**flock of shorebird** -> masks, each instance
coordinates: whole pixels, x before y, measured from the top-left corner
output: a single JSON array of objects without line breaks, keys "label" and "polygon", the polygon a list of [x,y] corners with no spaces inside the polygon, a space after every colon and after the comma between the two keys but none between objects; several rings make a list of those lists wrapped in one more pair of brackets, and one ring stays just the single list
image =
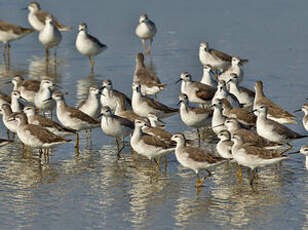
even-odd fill
[{"label": "flock of shorebird", "polygon": [[[292,148],[290,141],[308,136],[299,134],[284,125],[288,123],[297,123],[296,117],[284,110],[266,97],[264,93],[262,80],[255,83],[255,92],[240,85],[244,77],[242,66],[247,60],[210,48],[207,42],[201,42],[199,50],[199,58],[203,68],[203,75],[201,81],[193,81],[191,74],[185,72],[181,73],[177,81],[182,83],[178,102],[179,108],[171,108],[159,102],[155,96],[166,87],[151,69],[146,67],[144,53],[138,53],[136,59],[136,67],[133,78],[132,91],[132,98],[114,89],[111,80],[104,80],[99,87],[94,85],[90,87],[88,97],[76,108],[67,105],[64,98],[65,95],[58,90],[58,86],[50,79],[45,79],[41,81],[26,79],[18,75],[13,77],[11,82],[14,86],[11,96],[0,94],[0,111],[3,117],[3,122],[7,129],[18,136],[19,140],[25,145],[39,150],[40,156],[48,154],[51,147],[72,141],[63,137],[67,135],[76,135],[76,149],[79,154],[79,131],[84,130],[88,133],[93,128],[100,127],[106,135],[114,137],[116,141],[118,159],[125,145],[124,139],[129,136],[131,148],[137,153],[155,161],[158,169],[161,157],[165,157],[165,168],[167,164],[166,154],[175,152],[176,158],[180,164],[195,171],[197,175],[196,187],[200,187],[204,179],[211,175],[210,168],[228,161],[233,161],[240,165],[250,169],[249,181],[252,186],[258,168],[277,163],[287,158],[286,153]],[[38,31],[40,42],[45,46],[47,58],[49,54],[49,49],[58,46],[62,38],[60,31],[69,31],[71,27],[64,26],[56,20],[54,16],[40,9],[40,5],[36,2],[31,2],[28,7],[29,11],[28,20],[33,29],[24,28],[8,22],[0,21],[0,42],[4,42],[4,55],[10,55],[10,42],[21,38],[31,32]],[[86,24],[79,24],[79,30],[76,40],[76,48],[80,53],[89,57],[92,70],[94,65],[93,57],[104,51],[107,47],[96,38],[88,34]],[[161,120],[179,113],[184,124],[196,130],[198,135],[198,148],[193,140],[187,140],[182,133],[171,134],[164,129],[165,123]],[[144,14],[139,17],[139,22],[136,28],[136,34],[141,40],[145,52],[150,54],[152,41],[157,31],[155,24]],[[207,128],[217,135],[219,140],[216,146],[216,153],[211,153],[201,146],[203,128]],[[308,132],[308,103],[304,103],[301,110],[305,113],[303,120],[304,127]],[[204,168],[208,173],[206,177],[200,178],[198,172]],[[299,152],[308,155],[308,146],[303,146]],[[52,120],[52,112],[55,107],[58,122]],[[12,142],[4,139],[0,141],[2,145]],[[32,105],[24,106],[20,99]],[[308,157],[306,157],[306,167],[308,168]],[[194,108],[190,103],[199,104]],[[46,117],[46,113],[50,113],[51,118]],[[149,40],[148,49],[145,43]]]}]

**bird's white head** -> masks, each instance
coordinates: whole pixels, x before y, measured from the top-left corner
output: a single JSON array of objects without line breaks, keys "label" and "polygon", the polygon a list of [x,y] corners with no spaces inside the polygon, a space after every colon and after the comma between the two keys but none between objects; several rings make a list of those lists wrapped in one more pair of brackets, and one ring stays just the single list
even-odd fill
[{"label": "bird's white head", "polygon": [[204,41],[200,43],[200,49],[207,51],[208,49],[208,42]]},{"label": "bird's white head", "polygon": [[184,147],[185,143],[185,139],[186,141],[184,134],[180,133],[175,133],[171,138],[171,140],[177,143],[177,145],[183,145]]},{"label": "bird's white head", "polygon": [[148,21],[148,15],[147,14],[144,14],[140,15],[139,19],[139,23],[142,23],[146,21],[147,19]]},{"label": "bird's white head", "polygon": [[225,130],[223,130],[219,132],[217,136],[218,136],[218,138],[222,141],[226,141],[231,139],[231,135],[229,131]]},{"label": "bird's white head", "polygon": [[79,32],[83,31],[86,32],[87,30],[87,24],[86,23],[82,23],[80,24],[79,25],[78,30]]},{"label": "bird's white head", "polygon": [[39,10],[40,10],[40,6],[38,2],[31,2],[28,6],[28,10],[31,12],[35,12]]},{"label": "bird's white head", "polygon": [[23,111],[27,116],[31,116],[35,114],[35,111],[33,107],[31,106],[27,106],[25,107],[24,107]]}]

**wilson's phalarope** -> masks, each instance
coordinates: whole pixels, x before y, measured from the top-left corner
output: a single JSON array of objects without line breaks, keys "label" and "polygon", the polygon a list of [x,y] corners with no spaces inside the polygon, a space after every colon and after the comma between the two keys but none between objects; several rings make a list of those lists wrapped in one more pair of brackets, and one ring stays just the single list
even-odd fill
[{"label": "wilson's phalarope", "polygon": [[87,99],[81,102],[77,107],[77,109],[78,109],[91,117],[95,119],[96,119],[99,113],[100,104],[99,102],[98,95],[101,94],[100,89],[95,85],[94,85],[89,88],[89,93]]},{"label": "wilson's phalarope", "polygon": [[[148,18],[147,14],[142,14],[139,18],[139,22],[136,28],[136,35],[142,40],[142,44],[145,51],[146,51],[150,54],[151,50],[151,45],[153,41],[153,37],[154,37],[157,31],[155,24]],[[145,41],[148,40],[149,40],[149,46],[148,50],[146,50],[146,45]]]},{"label": "wilson's phalarope", "polygon": [[136,119],[135,122],[135,126],[132,137],[131,136],[130,142],[131,146],[135,152],[146,157],[150,160],[154,159],[155,161],[155,157],[159,157],[168,153],[174,151],[174,146],[167,143],[161,140],[157,137],[144,134],[143,134],[142,130],[144,126],[147,126],[147,123],[141,120]]},{"label": "wilson's phalarope", "polygon": [[[111,110],[108,106],[103,106],[101,110],[100,116],[102,117],[101,120],[101,128],[104,133],[109,136],[115,137],[116,141],[117,148],[117,152],[118,160],[120,157],[120,153],[123,149],[125,146],[124,142],[124,138],[128,136],[133,132],[134,128],[134,123],[127,119],[113,114]],[[123,144],[120,148],[120,142],[123,142]]]},{"label": "wilson's phalarope", "polygon": [[100,97],[100,101],[103,106],[107,106],[111,109],[114,114],[116,114],[116,110],[118,111],[122,111],[127,110],[131,108],[131,100],[124,94],[114,89],[113,88],[111,80],[104,80],[102,83],[102,89],[101,87],[102,92]]},{"label": "wilson's phalarope", "polygon": [[231,103],[230,105],[229,101],[224,98],[220,100],[222,104],[222,109],[223,115],[229,118],[233,118],[235,119],[242,124],[246,126],[251,126],[255,127],[257,118],[254,114],[250,112],[245,109],[241,108],[232,108]]},{"label": "wilson's phalarope", "polygon": [[281,145],[272,142],[260,136],[254,131],[246,129],[241,127],[239,122],[235,119],[233,118],[227,118],[224,124],[224,125],[231,134],[231,136],[235,134],[240,135],[245,143],[250,143],[255,146],[262,147],[269,149],[275,149],[281,147]]},{"label": "wilson's phalarope", "polygon": [[200,83],[208,85],[214,88],[217,88],[217,81],[213,80],[211,73],[213,73],[212,68],[210,65],[204,65],[203,68],[203,73],[202,78],[200,82]]},{"label": "wilson's phalarope", "polygon": [[243,77],[243,71],[240,66],[242,65],[241,61],[239,57],[232,57],[231,65],[228,69],[223,72],[218,76],[218,80],[222,80],[226,82],[227,82],[232,78],[232,74],[236,74],[238,77],[237,81],[240,82],[242,81]]},{"label": "wilson's phalarope", "polygon": [[261,81],[257,81],[255,87],[256,94],[255,96],[253,108],[254,109],[261,105],[266,105],[268,108],[268,118],[276,121],[282,124],[288,123],[297,124],[296,117],[284,110],[280,107],[271,101],[264,95],[263,88],[263,82]]},{"label": "wilson's phalarope", "polygon": [[[201,187],[202,184],[204,180],[205,179],[212,175],[208,168],[216,166],[224,162],[223,158],[212,155],[208,152],[207,151],[200,148],[187,147],[185,141],[186,143],[185,137],[182,133],[177,133],[172,136],[171,140],[175,141],[177,143],[176,145],[175,152],[176,158],[179,163],[185,167],[192,169],[197,175],[197,179],[196,188]],[[202,179],[199,178],[199,171],[203,169],[205,169],[208,173],[208,175]]]},{"label": "wilson's phalarope", "polygon": [[141,85],[139,84],[133,83],[132,107],[132,108],[137,115],[145,117],[151,112],[155,113],[160,118],[165,118],[176,114],[180,110],[172,108],[171,108],[163,104],[162,104],[155,100],[142,95],[141,90]]},{"label": "wilson's phalarope", "polygon": [[143,133],[153,136],[157,137],[158,138],[162,141],[169,145],[172,145],[171,138],[172,134],[162,128],[158,127],[157,125],[161,123],[162,124],[163,124],[162,122],[155,114],[151,113],[148,115],[149,123],[150,121],[150,126],[143,126],[142,129]]},{"label": "wilson's phalarope", "polygon": [[150,112],[147,117],[149,119],[151,127],[153,127],[164,128],[166,123],[159,119],[159,117],[154,113]]},{"label": "wilson's phalarope", "polygon": [[20,39],[25,36],[35,31],[35,30],[27,28],[25,28],[15,24],[3,21],[0,21],[0,42],[3,42],[4,44],[4,55],[6,55],[6,52],[9,56],[10,52],[10,42],[16,40]]},{"label": "wilson's phalarope", "polygon": [[180,76],[180,79],[175,82],[177,83],[181,81],[181,93],[187,95],[190,102],[194,103],[205,104],[209,104],[211,101],[215,93],[216,89],[208,85],[197,82],[192,80],[192,76],[187,72],[183,72]]},{"label": "wilson's phalarope", "polygon": [[216,150],[219,155],[225,159],[231,159],[233,158],[232,153],[232,147],[233,143],[231,140],[231,136],[230,132],[226,130],[223,130],[219,132],[217,136],[220,140],[217,144],[216,146]]},{"label": "wilson's phalarope", "polygon": [[88,56],[92,71],[94,68],[94,60],[92,57],[97,55],[106,50],[107,46],[106,45],[101,43],[98,39],[91,35],[87,32],[87,23],[83,23],[79,25],[79,31],[76,39],[76,43],[75,44],[78,51],[82,54],[86,56]]},{"label": "wilson's phalarope", "polygon": [[141,85],[141,91],[143,95],[155,95],[161,91],[165,89],[165,84],[161,84],[161,83],[158,77],[150,69],[146,68],[144,60],[144,56],[142,53],[138,53],[136,59],[136,66],[133,79],[133,82],[138,83]]},{"label": "wilson's phalarope", "polygon": [[268,107],[262,104],[257,106],[255,110],[252,110],[257,113],[257,120],[256,125],[257,129],[257,133],[261,136],[273,142],[281,144],[287,144],[290,146],[289,142],[295,139],[303,138],[308,136],[299,134],[287,127],[267,117],[268,111]]},{"label": "wilson's phalarope", "polygon": [[28,119],[28,123],[31,124],[38,125],[44,128],[45,128],[56,135],[60,136],[71,135],[76,134],[76,131],[68,128],[64,127],[56,122],[41,115],[37,114],[35,114],[35,112],[34,108],[30,106],[26,106],[23,111],[26,115]]},{"label": "wilson's phalarope", "polygon": [[[57,46],[58,46],[62,39],[62,37],[61,33],[54,24],[54,23],[53,19],[51,15],[47,15],[45,19],[45,25],[43,29],[39,31],[39,38],[40,42],[44,45],[45,49],[45,54],[47,58],[49,55],[49,49],[55,47],[55,50]],[[56,50],[55,53],[56,55]]]},{"label": "wilson's phalarope", "polygon": [[52,116],[52,111],[55,106],[55,102],[52,100],[47,100],[51,98],[55,85],[52,81],[48,79],[45,79],[41,81],[39,91],[35,94],[34,101],[35,106],[39,109],[44,113],[48,111],[50,111],[50,112]]},{"label": "wilson's phalarope", "polygon": [[255,94],[254,92],[244,87],[241,87],[237,84],[239,84],[238,79],[238,75],[232,73],[230,76],[230,80],[227,83],[228,88],[230,93],[236,96],[236,97],[241,104],[245,107],[252,107],[254,102]]},{"label": "wilson's phalarope", "polygon": [[15,90],[13,90],[11,94],[11,108],[12,112],[22,112],[24,107],[24,106],[19,100],[21,99],[21,95],[19,91]]},{"label": "wilson's phalarope", "polygon": [[207,108],[194,107],[190,107],[188,102],[188,98],[186,94],[182,94],[179,96],[180,112],[180,117],[184,124],[192,128],[196,128],[198,136],[198,140],[199,146],[200,148],[200,143],[201,139],[200,134],[200,128],[209,125],[211,121],[212,110],[211,110]]},{"label": "wilson's phalarope", "polygon": [[42,149],[46,150],[54,146],[70,142],[72,140],[61,138],[63,137],[58,136],[53,133],[42,127],[37,125],[29,124],[27,120],[27,116],[23,113],[17,113],[13,116],[10,116],[9,120],[16,120],[17,122],[17,134],[22,143],[33,148],[38,148],[40,149],[40,153],[42,153]]},{"label": "wilson's phalarope", "polygon": [[224,130],[226,130],[226,127],[223,125],[226,119],[222,112],[222,105],[221,101],[218,101],[218,102],[210,106],[210,108],[214,108],[213,113],[211,124],[212,129],[216,135],[221,131]]},{"label": "wilson's phalarope", "polygon": [[250,176],[250,183],[251,187],[255,178],[255,173],[256,173],[255,169],[280,162],[282,160],[287,158],[288,157],[282,155],[282,153],[272,150],[268,150],[264,148],[251,145],[251,143],[245,143],[240,135],[236,134],[233,134],[231,139],[234,143],[232,147],[232,153],[233,159],[235,159],[239,165],[241,165],[249,168],[252,172]]},{"label": "wilson's phalarope", "polygon": [[213,98],[212,99],[212,104],[214,104],[218,102],[218,100],[225,98],[225,99],[229,101],[229,102],[233,108],[236,107],[240,107],[240,104],[237,98],[232,94],[227,91],[226,84],[224,81],[220,80],[219,79],[217,89]]},{"label": "wilson's phalarope", "polygon": [[40,81],[34,80],[24,80],[23,76],[17,75],[12,79],[12,82],[14,86],[13,90],[18,90],[20,93],[22,98],[31,103],[34,103],[35,94],[39,91],[40,87]]},{"label": "wilson's phalarope", "polygon": [[4,124],[7,129],[8,140],[9,138],[10,140],[9,136],[9,132],[10,130],[13,134],[14,132],[13,137],[14,137],[16,132],[17,132],[17,121],[9,121],[9,116],[13,113],[9,104],[2,104],[0,108],[0,112],[2,115],[2,119]]},{"label": "wilson's phalarope", "polygon": [[[200,45],[199,52],[199,56],[200,62],[204,65],[210,64],[213,68],[214,69],[219,71],[223,71],[230,67],[232,59],[232,56],[218,50],[212,49],[209,48],[208,42],[201,42]],[[242,63],[245,63],[249,61],[246,59],[240,59],[241,64]]]},{"label": "wilson's phalarope", "polygon": [[65,103],[64,96],[62,93],[58,92],[54,92],[52,96],[52,97],[56,102],[56,112],[58,120],[62,123],[62,125],[68,128],[72,129],[76,131],[76,143],[75,147],[79,150],[79,136],[78,131],[83,130],[99,127],[100,123],[98,120],[94,119],[81,111],[77,109],[70,107]]},{"label": "wilson's phalarope", "polygon": [[308,103],[304,103],[301,108],[301,109],[293,111],[296,112],[302,111],[304,112],[304,116],[302,122],[304,127],[307,132],[308,130]]},{"label": "wilson's phalarope", "polygon": [[[45,24],[46,17],[51,14],[48,14],[50,13],[41,10],[39,3],[35,2],[31,2],[27,7],[30,12],[29,12],[28,16],[28,20],[30,24],[35,30],[40,31],[44,28]],[[53,17],[54,18],[55,26],[61,31],[70,31],[71,29],[71,27],[65,26],[61,24]]]}]

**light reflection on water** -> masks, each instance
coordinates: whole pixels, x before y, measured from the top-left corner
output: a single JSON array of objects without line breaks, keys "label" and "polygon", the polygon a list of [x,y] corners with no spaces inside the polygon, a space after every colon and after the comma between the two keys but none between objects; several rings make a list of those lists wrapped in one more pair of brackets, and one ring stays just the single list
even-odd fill
[{"label": "light reflection on water", "polygon": [[[92,139],[88,140],[82,131],[80,155],[76,156],[73,142],[53,149],[48,162],[39,161],[37,151],[24,151],[19,143],[8,145],[0,149],[0,229],[190,229],[295,229],[308,227],[307,200],[308,195],[307,178],[303,156],[293,156],[278,167],[274,166],[260,171],[258,183],[253,191],[248,184],[247,174],[244,170],[242,183],[236,176],[237,168],[235,164],[225,164],[213,169],[213,176],[204,182],[204,186],[197,192],[194,186],[196,178],[195,173],[178,165],[173,154],[168,155],[168,171],[153,172],[148,160],[131,152],[129,147],[125,148],[122,154],[123,159],[117,160],[114,139],[103,135],[99,128],[93,130]],[[263,1],[249,4],[225,0],[221,6],[215,2],[207,3],[203,1],[191,2],[181,0],[171,6],[166,2],[149,2],[147,6],[143,1],[114,2],[95,1],[96,7],[83,1],[76,0],[73,7],[68,1],[61,1],[62,8],[57,7],[60,1],[40,1],[43,8],[55,13],[58,19],[75,26],[82,21],[87,21],[91,33],[99,37],[109,48],[106,53],[95,57],[96,64],[94,73],[90,72],[88,59],[78,54],[74,47],[76,28],[71,32],[63,34],[63,40],[57,51],[56,61],[52,55],[46,63],[44,51],[37,40],[37,34],[32,34],[12,44],[10,66],[0,58],[0,92],[10,93],[11,85],[6,83],[16,74],[21,74],[33,79],[41,79],[47,76],[62,86],[66,101],[71,107],[87,97],[88,89],[93,83],[99,85],[103,79],[111,79],[115,88],[130,96],[136,54],[141,51],[140,41],[133,35],[134,27],[139,14],[146,12],[153,17],[158,26],[158,33],[153,45],[152,58],[146,57],[146,62],[160,77],[162,82],[167,84],[167,89],[159,95],[159,100],[171,106],[176,107],[179,86],[174,84],[182,71],[189,71],[195,80],[201,79],[202,75],[197,53],[199,42],[207,39],[213,47],[248,58],[250,62],[245,68],[245,86],[252,88],[257,79],[264,80],[266,94],[289,111],[297,110],[304,101],[307,86],[306,69],[308,57],[305,47],[308,34],[305,29],[307,1],[299,1],[295,5],[282,0],[279,5]],[[4,4],[1,19],[25,25],[26,12],[9,13],[28,5],[27,1]],[[184,126],[178,116],[166,119],[169,132],[184,132],[188,138],[196,138],[196,133]],[[213,136],[209,136],[202,147],[214,152]],[[298,149],[306,140],[294,141],[294,149]],[[300,124],[291,127],[301,133],[306,132]],[[1,137],[6,137],[6,131],[0,121]],[[120,7],[122,11],[116,18],[114,11]],[[91,9],[91,15],[85,15]],[[286,86],[289,94],[285,94]]]}]

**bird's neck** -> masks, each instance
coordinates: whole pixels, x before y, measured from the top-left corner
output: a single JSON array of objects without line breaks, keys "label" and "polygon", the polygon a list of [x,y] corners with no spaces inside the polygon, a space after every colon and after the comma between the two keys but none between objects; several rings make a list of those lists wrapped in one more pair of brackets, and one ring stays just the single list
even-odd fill
[{"label": "bird's neck", "polygon": [[185,111],[188,112],[188,103],[186,103],[182,102],[180,105],[180,109],[181,111]]},{"label": "bird's neck", "polygon": [[229,91],[234,94],[239,93],[239,89],[236,83],[232,82],[230,82],[229,85]]},{"label": "bird's neck", "polygon": [[145,68],[145,66],[144,62],[143,62],[139,60],[137,60],[136,65],[136,69]]},{"label": "bird's neck", "polygon": [[178,150],[185,147],[185,141],[181,140],[182,141],[178,141],[176,145],[176,150]]},{"label": "bird's neck", "polygon": [[137,139],[141,138],[142,134],[142,132],[141,127],[139,127],[135,126],[134,133],[133,131],[132,139],[136,140]]}]

